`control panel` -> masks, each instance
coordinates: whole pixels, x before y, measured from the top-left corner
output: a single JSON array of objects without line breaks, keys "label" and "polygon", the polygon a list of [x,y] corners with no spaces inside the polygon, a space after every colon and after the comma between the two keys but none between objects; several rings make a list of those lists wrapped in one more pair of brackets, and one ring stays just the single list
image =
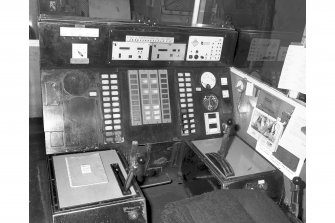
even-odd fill
[{"label": "control panel", "polygon": [[191,36],[189,37],[188,46],[187,56],[186,60],[189,61],[219,61],[221,57],[222,46],[223,44],[224,39],[223,37],[213,36]]},{"label": "control panel", "polygon": [[127,42],[123,42],[113,41],[112,60],[148,60],[149,56],[149,48],[150,44],[148,43]]}]

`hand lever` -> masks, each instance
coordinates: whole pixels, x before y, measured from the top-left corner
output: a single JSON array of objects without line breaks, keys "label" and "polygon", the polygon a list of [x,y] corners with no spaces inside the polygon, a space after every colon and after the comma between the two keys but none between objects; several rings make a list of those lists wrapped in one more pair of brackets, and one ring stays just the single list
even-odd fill
[{"label": "hand lever", "polygon": [[222,140],[221,144],[220,149],[218,152],[218,153],[221,157],[226,158],[227,155],[233,138],[231,136],[230,138],[231,128],[233,124],[232,118],[231,120],[230,118],[227,122],[222,124],[223,134],[224,134]]},{"label": "hand lever", "polygon": [[294,177],[292,181],[291,188],[292,193],[291,198],[291,206],[290,204],[292,214],[296,216],[298,219],[300,202],[299,197],[300,191],[303,184],[303,183],[300,177]]}]

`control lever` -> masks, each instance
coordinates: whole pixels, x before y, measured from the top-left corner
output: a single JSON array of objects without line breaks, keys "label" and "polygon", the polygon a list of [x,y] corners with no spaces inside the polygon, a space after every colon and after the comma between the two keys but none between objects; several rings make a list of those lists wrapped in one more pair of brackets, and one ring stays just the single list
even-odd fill
[{"label": "control lever", "polygon": [[300,201],[300,190],[302,189],[303,183],[303,182],[300,177],[294,177],[292,180],[291,189],[292,193],[291,198],[290,210],[293,215],[298,218],[299,213]]},{"label": "control lever", "polygon": [[130,187],[132,181],[135,176],[138,181],[142,182],[144,173],[145,165],[146,162],[143,156],[141,156],[137,157],[138,149],[138,142],[133,140],[130,153],[129,164],[129,173],[128,173],[126,181],[124,190],[127,191]]},{"label": "control lever", "polygon": [[227,122],[222,124],[223,137],[221,143],[220,149],[219,149],[218,153],[221,157],[226,158],[227,155],[233,139],[234,138],[230,136],[233,124],[232,118],[231,120],[230,118]]}]

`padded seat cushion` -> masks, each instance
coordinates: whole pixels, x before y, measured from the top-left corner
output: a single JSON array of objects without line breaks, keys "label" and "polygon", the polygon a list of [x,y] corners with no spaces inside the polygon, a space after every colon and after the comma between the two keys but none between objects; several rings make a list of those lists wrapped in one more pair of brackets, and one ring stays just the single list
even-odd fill
[{"label": "padded seat cushion", "polygon": [[230,190],[218,190],[183,200],[178,201],[167,204],[161,214],[162,223],[271,223],[291,223],[282,211],[266,194],[259,191],[238,189],[232,189]]}]

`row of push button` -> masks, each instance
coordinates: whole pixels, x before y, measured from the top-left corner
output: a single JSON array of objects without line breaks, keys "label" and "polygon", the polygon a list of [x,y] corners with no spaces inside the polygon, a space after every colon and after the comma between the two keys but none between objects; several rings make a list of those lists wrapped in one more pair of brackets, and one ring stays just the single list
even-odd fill
[{"label": "row of push button", "polygon": [[105,143],[122,142],[121,121],[121,114],[120,105],[119,90],[118,83],[117,74],[101,74],[101,85],[103,114],[104,124],[105,139]]}]

